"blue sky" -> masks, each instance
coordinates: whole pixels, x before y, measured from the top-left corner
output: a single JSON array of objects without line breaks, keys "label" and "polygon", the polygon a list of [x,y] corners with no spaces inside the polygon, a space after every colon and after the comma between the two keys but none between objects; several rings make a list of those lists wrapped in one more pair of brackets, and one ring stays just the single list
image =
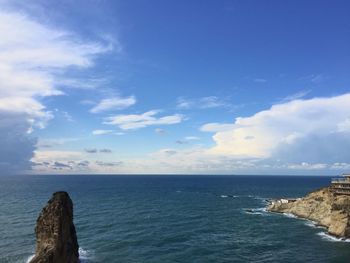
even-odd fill
[{"label": "blue sky", "polygon": [[202,173],[238,174],[337,174],[350,169],[350,159],[347,150],[350,145],[350,22],[348,1],[94,1],[33,1],[29,3],[1,0],[0,5],[0,32],[3,37],[0,41],[0,111],[3,148],[0,152],[0,168],[7,172],[54,173]]}]

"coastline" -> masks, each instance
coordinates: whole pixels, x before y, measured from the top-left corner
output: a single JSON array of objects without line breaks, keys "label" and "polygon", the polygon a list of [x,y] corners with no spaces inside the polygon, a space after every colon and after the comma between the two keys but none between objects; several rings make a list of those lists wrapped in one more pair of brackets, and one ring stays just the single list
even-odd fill
[{"label": "coastline", "polygon": [[274,200],[270,200],[266,208],[268,212],[284,214],[288,216],[291,215],[300,219],[309,220],[314,223],[316,227],[323,227],[327,230],[327,234],[335,238],[345,240],[350,238],[350,216],[349,212],[350,208],[350,197],[345,195],[335,195],[330,187],[326,187],[307,194],[304,198],[290,199],[285,198]]}]

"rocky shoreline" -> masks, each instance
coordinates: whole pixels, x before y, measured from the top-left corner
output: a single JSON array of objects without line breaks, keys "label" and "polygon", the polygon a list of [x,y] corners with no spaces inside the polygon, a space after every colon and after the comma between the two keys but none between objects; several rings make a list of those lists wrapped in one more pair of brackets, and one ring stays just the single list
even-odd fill
[{"label": "rocky shoreline", "polygon": [[270,200],[267,209],[268,212],[285,213],[289,213],[299,218],[307,219],[316,222],[317,225],[325,227],[329,235],[344,239],[350,238],[350,196],[346,195],[335,195],[329,186],[310,193],[303,198],[293,199],[284,199]]}]

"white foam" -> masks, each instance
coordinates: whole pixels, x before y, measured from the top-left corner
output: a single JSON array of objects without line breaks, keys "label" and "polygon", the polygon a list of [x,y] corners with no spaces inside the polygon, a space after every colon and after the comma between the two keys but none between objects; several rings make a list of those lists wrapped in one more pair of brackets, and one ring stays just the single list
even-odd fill
[{"label": "white foam", "polygon": [[236,195],[229,195],[223,194],[219,196],[222,198],[237,198],[240,196]]},{"label": "white foam", "polygon": [[257,208],[249,209],[244,209],[245,213],[248,214],[264,215],[267,215],[267,211],[265,207],[261,208]]},{"label": "white foam", "polygon": [[[87,259],[91,258],[91,251],[87,250],[82,249],[84,248],[79,248],[79,259],[83,260],[87,260]],[[30,256],[29,256],[26,261],[26,263],[28,263],[34,258],[35,254],[34,254]]]},{"label": "white foam", "polygon": [[335,237],[328,234],[324,232],[320,232],[316,234],[318,235],[324,240],[332,242],[350,242],[350,239],[344,239]]},{"label": "white foam", "polygon": [[28,263],[34,258],[35,254],[34,254],[30,256],[29,256],[27,260],[26,259],[26,263]]},{"label": "white foam", "polygon": [[305,221],[305,225],[310,227],[315,228],[317,227],[315,222],[307,220]]},{"label": "white foam", "polygon": [[82,259],[88,259],[90,255],[90,251],[88,250],[84,250],[84,249],[80,247],[79,250],[79,258]]},{"label": "white foam", "polygon": [[287,216],[285,217],[294,218],[299,218],[293,214],[289,213],[283,213],[283,215]]}]

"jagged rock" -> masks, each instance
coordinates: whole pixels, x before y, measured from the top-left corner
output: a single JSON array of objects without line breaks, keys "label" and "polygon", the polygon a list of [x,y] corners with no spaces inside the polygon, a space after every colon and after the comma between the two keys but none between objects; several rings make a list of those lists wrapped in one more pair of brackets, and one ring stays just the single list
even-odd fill
[{"label": "jagged rock", "polygon": [[344,195],[334,195],[330,188],[326,187],[311,193],[304,197],[287,203],[282,201],[287,199],[277,200],[273,201],[268,205],[267,210],[271,212],[290,213],[298,217],[308,219],[314,221],[319,225],[326,227],[328,229],[328,233],[337,237],[344,238],[350,238],[350,196]]},{"label": "jagged rock", "polygon": [[37,220],[37,224],[35,229],[36,239],[36,253],[34,258],[29,263],[79,263],[79,255],[78,250],[79,248],[76,235],[75,227],[73,223],[73,204],[67,192],[56,192],[48,202],[48,204],[44,207]]}]

